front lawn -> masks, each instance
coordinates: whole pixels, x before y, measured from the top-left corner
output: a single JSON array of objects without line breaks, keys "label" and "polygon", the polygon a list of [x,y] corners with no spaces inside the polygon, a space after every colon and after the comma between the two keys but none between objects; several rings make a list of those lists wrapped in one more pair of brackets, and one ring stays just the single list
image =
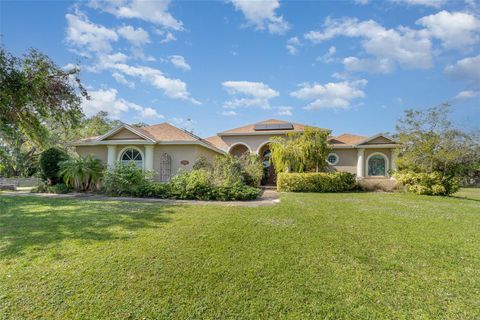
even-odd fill
[{"label": "front lawn", "polygon": [[480,319],[480,200],[433,197],[405,194],[354,193],[349,194],[284,194],[280,205],[268,207],[183,206],[111,201],[90,201],[0,196],[0,318],[97,319],[264,318],[334,319],[417,318]]}]

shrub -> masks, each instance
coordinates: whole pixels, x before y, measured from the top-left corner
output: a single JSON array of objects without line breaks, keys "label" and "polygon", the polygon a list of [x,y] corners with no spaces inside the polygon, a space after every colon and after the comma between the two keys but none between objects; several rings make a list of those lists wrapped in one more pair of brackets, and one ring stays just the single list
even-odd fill
[{"label": "shrub", "polygon": [[120,163],[116,163],[113,167],[109,168],[105,173],[103,188],[104,192],[110,195],[117,196],[121,196],[128,195],[132,196],[136,194],[138,188],[146,184],[150,183],[152,177],[152,173],[139,168],[133,163],[129,163],[127,166]]},{"label": "shrub", "polygon": [[202,169],[209,171],[211,171],[213,168],[212,164],[210,163],[206,157],[202,156],[198,158],[193,165],[193,170],[197,170]]},{"label": "shrub", "polygon": [[243,179],[244,183],[249,186],[256,187],[260,185],[261,180],[263,176],[263,166],[258,155],[254,154],[245,154],[240,158],[241,172]]},{"label": "shrub", "polygon": [[71,190],[66,184],[62,183],[57,183],[59,184],[54,185],[49,188],[49,191],[58,194],[65,194],[69,192]]},{"label": "shrub", "polygon": [[459,182],[457,178],[449,176],[445,176],[438,172],[428,173],[400,172],[394,175],[395,179],[400,183],[405,186],[405,189],[409,192],[422,195],[436,195],[447,196],[454,193],[459,190]]},{"label": "shrub", "polygon": [[64,181],[67,186],[75,188],[80,191],[87,191],[96,189],[103,175],[104,167],[99,159],[95,159],[91,154],[85,157],[77,157],[64,161],[60,163],[60,170],[59,174],[62,176]]},{"label": "shrub", "polygon": [[214,198],[217,200],[223,201],[246,200],[252,200],[256,199],[259,195],[260,189],[253,187],[245,185],[236,185],[228,187],[224,186],[214,187]]},{"label": "shrub", "polygon": [[215,157],[213,168],[212,175],[214,185],[219,186],[231,186],[239,184],[243,184],[244,180],[242,173],[242,166],[240,161],[238,157],[230,155],[224,155]]},{"label": "shrub", "polygon": [[61,177],[59,173],[60,169],[60,163],[64,161],[68,160],[69,157],[66,152],[57,148],[51,148],[41,153],[39,163],[41,177],[43,181],[47,182],[47,184],[52,185],[56,184],[61,182]]},{"label": "shrub", "polygon": [[165,199],[171,197],[171,188],[170,184],[157,182],[149,182],[139,185],[135,190],[135,196],[137,197],[152,198],[156,198]]},{"label": "shrub", "polygon": [[210,200],[214,198],[213,187],[211,180],[210,175],[206,170],[201,169],[199,170],[183,171],[176,175],[171,181],[171,190],[172,194],[175,198],[182,199]]},{"label": "shrub", "polygon": [[375,191],[393,192],[397,190],[398,190],[398,185],[399,185],[397,181],[392,179],[360,179],[357,183],[361,190],[370,192]]},{"label": "shrub", "polygon": [[296,192],[341,192],[353,190],[357,187],[355,179],[355,175],[345,172],[337,172],[333,173],[279,173],[277,177],[277,188],[279,191]]}]

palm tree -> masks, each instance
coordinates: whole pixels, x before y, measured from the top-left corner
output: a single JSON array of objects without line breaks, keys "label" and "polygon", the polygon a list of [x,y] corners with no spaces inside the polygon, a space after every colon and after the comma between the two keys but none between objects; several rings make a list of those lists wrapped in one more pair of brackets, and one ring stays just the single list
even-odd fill
[{"label": "palm tree", "polygon": [[91,155],[84,157],[76,157],[60,163],[60,174],[63,178],[66,185],[71,186],[80,191],[90,191],[95,189],[103,177],[104,167],[100,160],[96,159]]}]

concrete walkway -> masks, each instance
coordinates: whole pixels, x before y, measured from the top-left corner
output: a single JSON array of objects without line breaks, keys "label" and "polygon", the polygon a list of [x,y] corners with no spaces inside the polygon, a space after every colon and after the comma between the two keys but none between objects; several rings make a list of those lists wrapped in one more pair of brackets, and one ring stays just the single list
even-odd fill
[{"label": "concrete walkway", "polygon": [[0,196],[19,197],[36,197],[47,198],[70,199],[75,199],[93,201],[116,201],[137,202],[152,203],[175,204],[185,204],[208,205],[238,206],[241,207],[253,207],[275,205],[280,203],[279,193],[275,190],[263,190],[261,195],[257,200],[243,201],[211,201],[189,200],[162,199],[148,198],[124,197],[111,197],[102,195],[87,193],[74,193],[64,194],[42,193],[31,193],[28,191],[23,191],[9,192],[5,191],[0,193]]}]

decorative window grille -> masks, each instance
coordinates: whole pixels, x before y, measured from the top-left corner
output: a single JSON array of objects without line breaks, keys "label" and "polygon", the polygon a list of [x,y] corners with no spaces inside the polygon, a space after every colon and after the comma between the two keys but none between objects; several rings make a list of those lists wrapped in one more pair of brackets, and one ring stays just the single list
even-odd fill
[{"label": "decorative window grille", "polygon": [[171,177],[171,156],[166,153],[165,153],[161,156],[160,163],[160,181],[165,182],[166,182],[170,181]]}]

